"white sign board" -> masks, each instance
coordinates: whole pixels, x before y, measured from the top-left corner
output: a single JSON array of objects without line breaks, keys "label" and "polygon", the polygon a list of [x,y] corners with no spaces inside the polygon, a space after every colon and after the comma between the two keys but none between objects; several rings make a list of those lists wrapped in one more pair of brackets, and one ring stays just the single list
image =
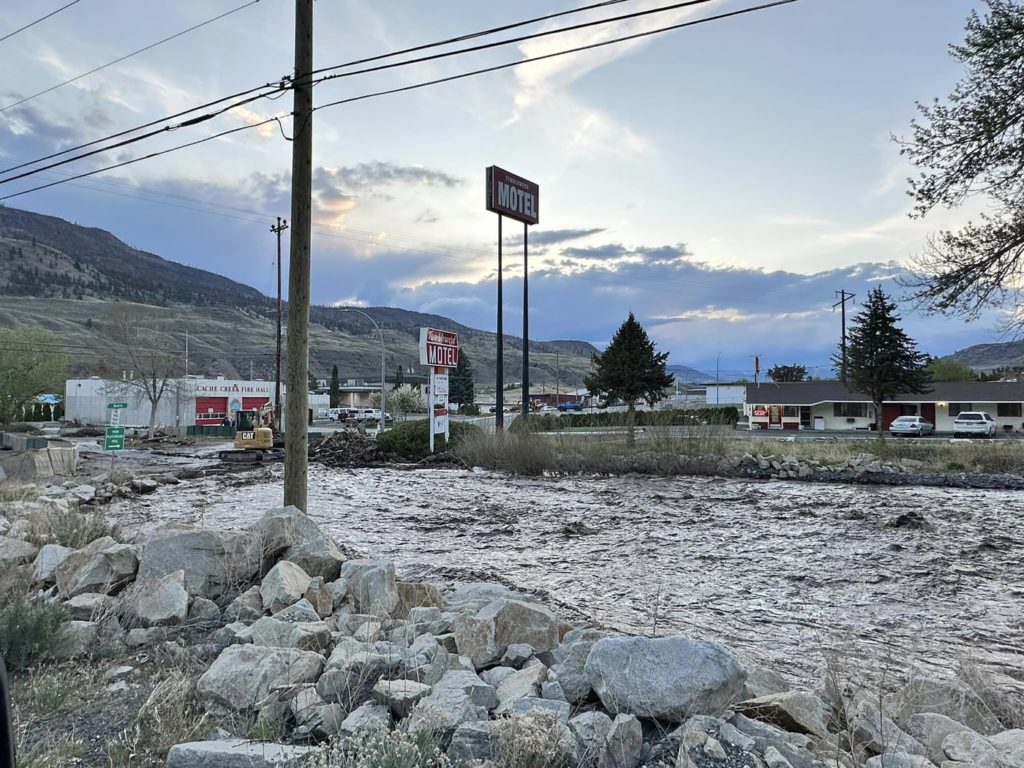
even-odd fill
[{"label": "white sign board", "polygon": [[446,410],[441,414],[435,413],[434,420],[434,430],[435,434],[445,433],[447,436],[448,428],[448,415]]},{"label": "white sign board", "polygon": [[420,328],[420,363],[428,366],[453,367],[458,366],[458,353],[459,347],[458,334],[433,328]]},{"label": "white sign board", "polygon": [[436,374],[434,377],[433,393],[438,396],[442,395],[446,396],[449,395],[449,378],[448,374]]}]

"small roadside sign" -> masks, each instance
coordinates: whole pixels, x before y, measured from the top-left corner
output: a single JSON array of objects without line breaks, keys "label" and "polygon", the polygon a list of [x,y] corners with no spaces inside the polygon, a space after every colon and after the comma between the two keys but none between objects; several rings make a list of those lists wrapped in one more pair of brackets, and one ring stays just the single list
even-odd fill
[{"label": "small roadside sign", "polygon": [[113,402],[107,404],[107,409],[125,409],[129,406],[127,402]]},{"label": "small roadside sign", "polygon": [[125,444],[125,428],[122,426],[106,427],[103,451],[115,451],[124,450]]}]

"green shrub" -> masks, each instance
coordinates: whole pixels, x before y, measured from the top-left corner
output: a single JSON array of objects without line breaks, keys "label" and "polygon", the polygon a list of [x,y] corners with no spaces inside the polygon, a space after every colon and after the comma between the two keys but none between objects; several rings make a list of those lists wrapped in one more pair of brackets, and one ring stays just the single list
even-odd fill
[{"label": "green shrub", "polygon": [[[515,431],[491,433],[485,433],[481,430],[464,438],[455,449],[455,453],[467,464],[522,475],[537,475],[557,469],[559,465],[555,447],[551,437],[541,435],[528,431]],[[512,424],[519,423],[521,417]]]},{"label": "green shrub", "polygon": [[311,768],[450,768],[452,762],[440,751],[438,742],[431,729],[423,728],[411,733],[401,727],[390,732],[385,728],[358,731],[352,738],[343,740],[323,749],[311,762]]},{"label": "green shrub", "polygon": [[[656,411],[635,411],[633,425],[639,427],[658,427],[704,425],[724,425],[733,426],[739,420],[739,410],[734,406],[721,406],[690,410],[672,409]],[[594,413],[576,413],[532,415],[528,417],[529,421],[517,428],[521,431],[551,431],[570,428],[602,428],[627,426],[628,412],[611,412],[605,411]],[[523,416],[513,422],[511,429],[515,431]]]},{"label": "green shrub", "polygon": [[[422,459],[429,454],[429,419],[418,419],[400,423],[377,437],[378,448],[383,452],[406,460],[415,461]],[[481,432],[478,426],[452,421],[450,425],[450,444],[446,445],[444,435],[435,435],[435,453],[457,446],[465,437]]]},{"label": "green shrub", "polygon": [[62,606],[26,596],[22,591],[13,591],[3,597],[3,606],[0,610],[0,653],[9,669],[28,669],[36,661],[44,657],[54,644],[67,617]]},{"label": "green shrub", "polygon": [[466,416],[479,416],[481,412],[479,405],[475,404],[468,404],[460,406],[459,411],[460,414]]}]

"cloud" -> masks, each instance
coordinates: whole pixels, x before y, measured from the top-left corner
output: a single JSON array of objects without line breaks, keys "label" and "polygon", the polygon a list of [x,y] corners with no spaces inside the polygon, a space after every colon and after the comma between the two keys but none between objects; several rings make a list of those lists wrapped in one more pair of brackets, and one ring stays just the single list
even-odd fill
[{"label": "cloud", "polygon": [[398,184],[448,188],[453,188],[463,184],[464,180],[442,171],[421,166],[402,166],[387,162],[375,161],[345,167],[320,169],[338,183],[351,189],[365,191],[378,189],[382,187]]},{"label": "cloud", "polygon": [[[530,245],[542,246],[559,244],[565,242],[581,239],[605,232],[605,228],[592,228],[590,229],[568,229],[531,231],[529,238]],[[505,245],[520,245],[524,242],[522,234],[504,239]]]}]

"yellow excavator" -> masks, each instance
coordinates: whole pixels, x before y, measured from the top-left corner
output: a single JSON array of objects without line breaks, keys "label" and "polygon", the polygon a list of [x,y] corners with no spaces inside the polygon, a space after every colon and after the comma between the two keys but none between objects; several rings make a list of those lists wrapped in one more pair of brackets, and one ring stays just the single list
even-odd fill
[{"label": "yellow excavator", "polygon": [[274,432],[272,428],[264,425],[267,420],[272,421],[273,405],[269,402],[257,409],[240,410],[235,412],[233,424],[235,431],[233,449],[219,452],[219,458],[223,461],[237,463],[259,463],[265,459],[276,460],[283,458],[283,453],[274,447]]}]

